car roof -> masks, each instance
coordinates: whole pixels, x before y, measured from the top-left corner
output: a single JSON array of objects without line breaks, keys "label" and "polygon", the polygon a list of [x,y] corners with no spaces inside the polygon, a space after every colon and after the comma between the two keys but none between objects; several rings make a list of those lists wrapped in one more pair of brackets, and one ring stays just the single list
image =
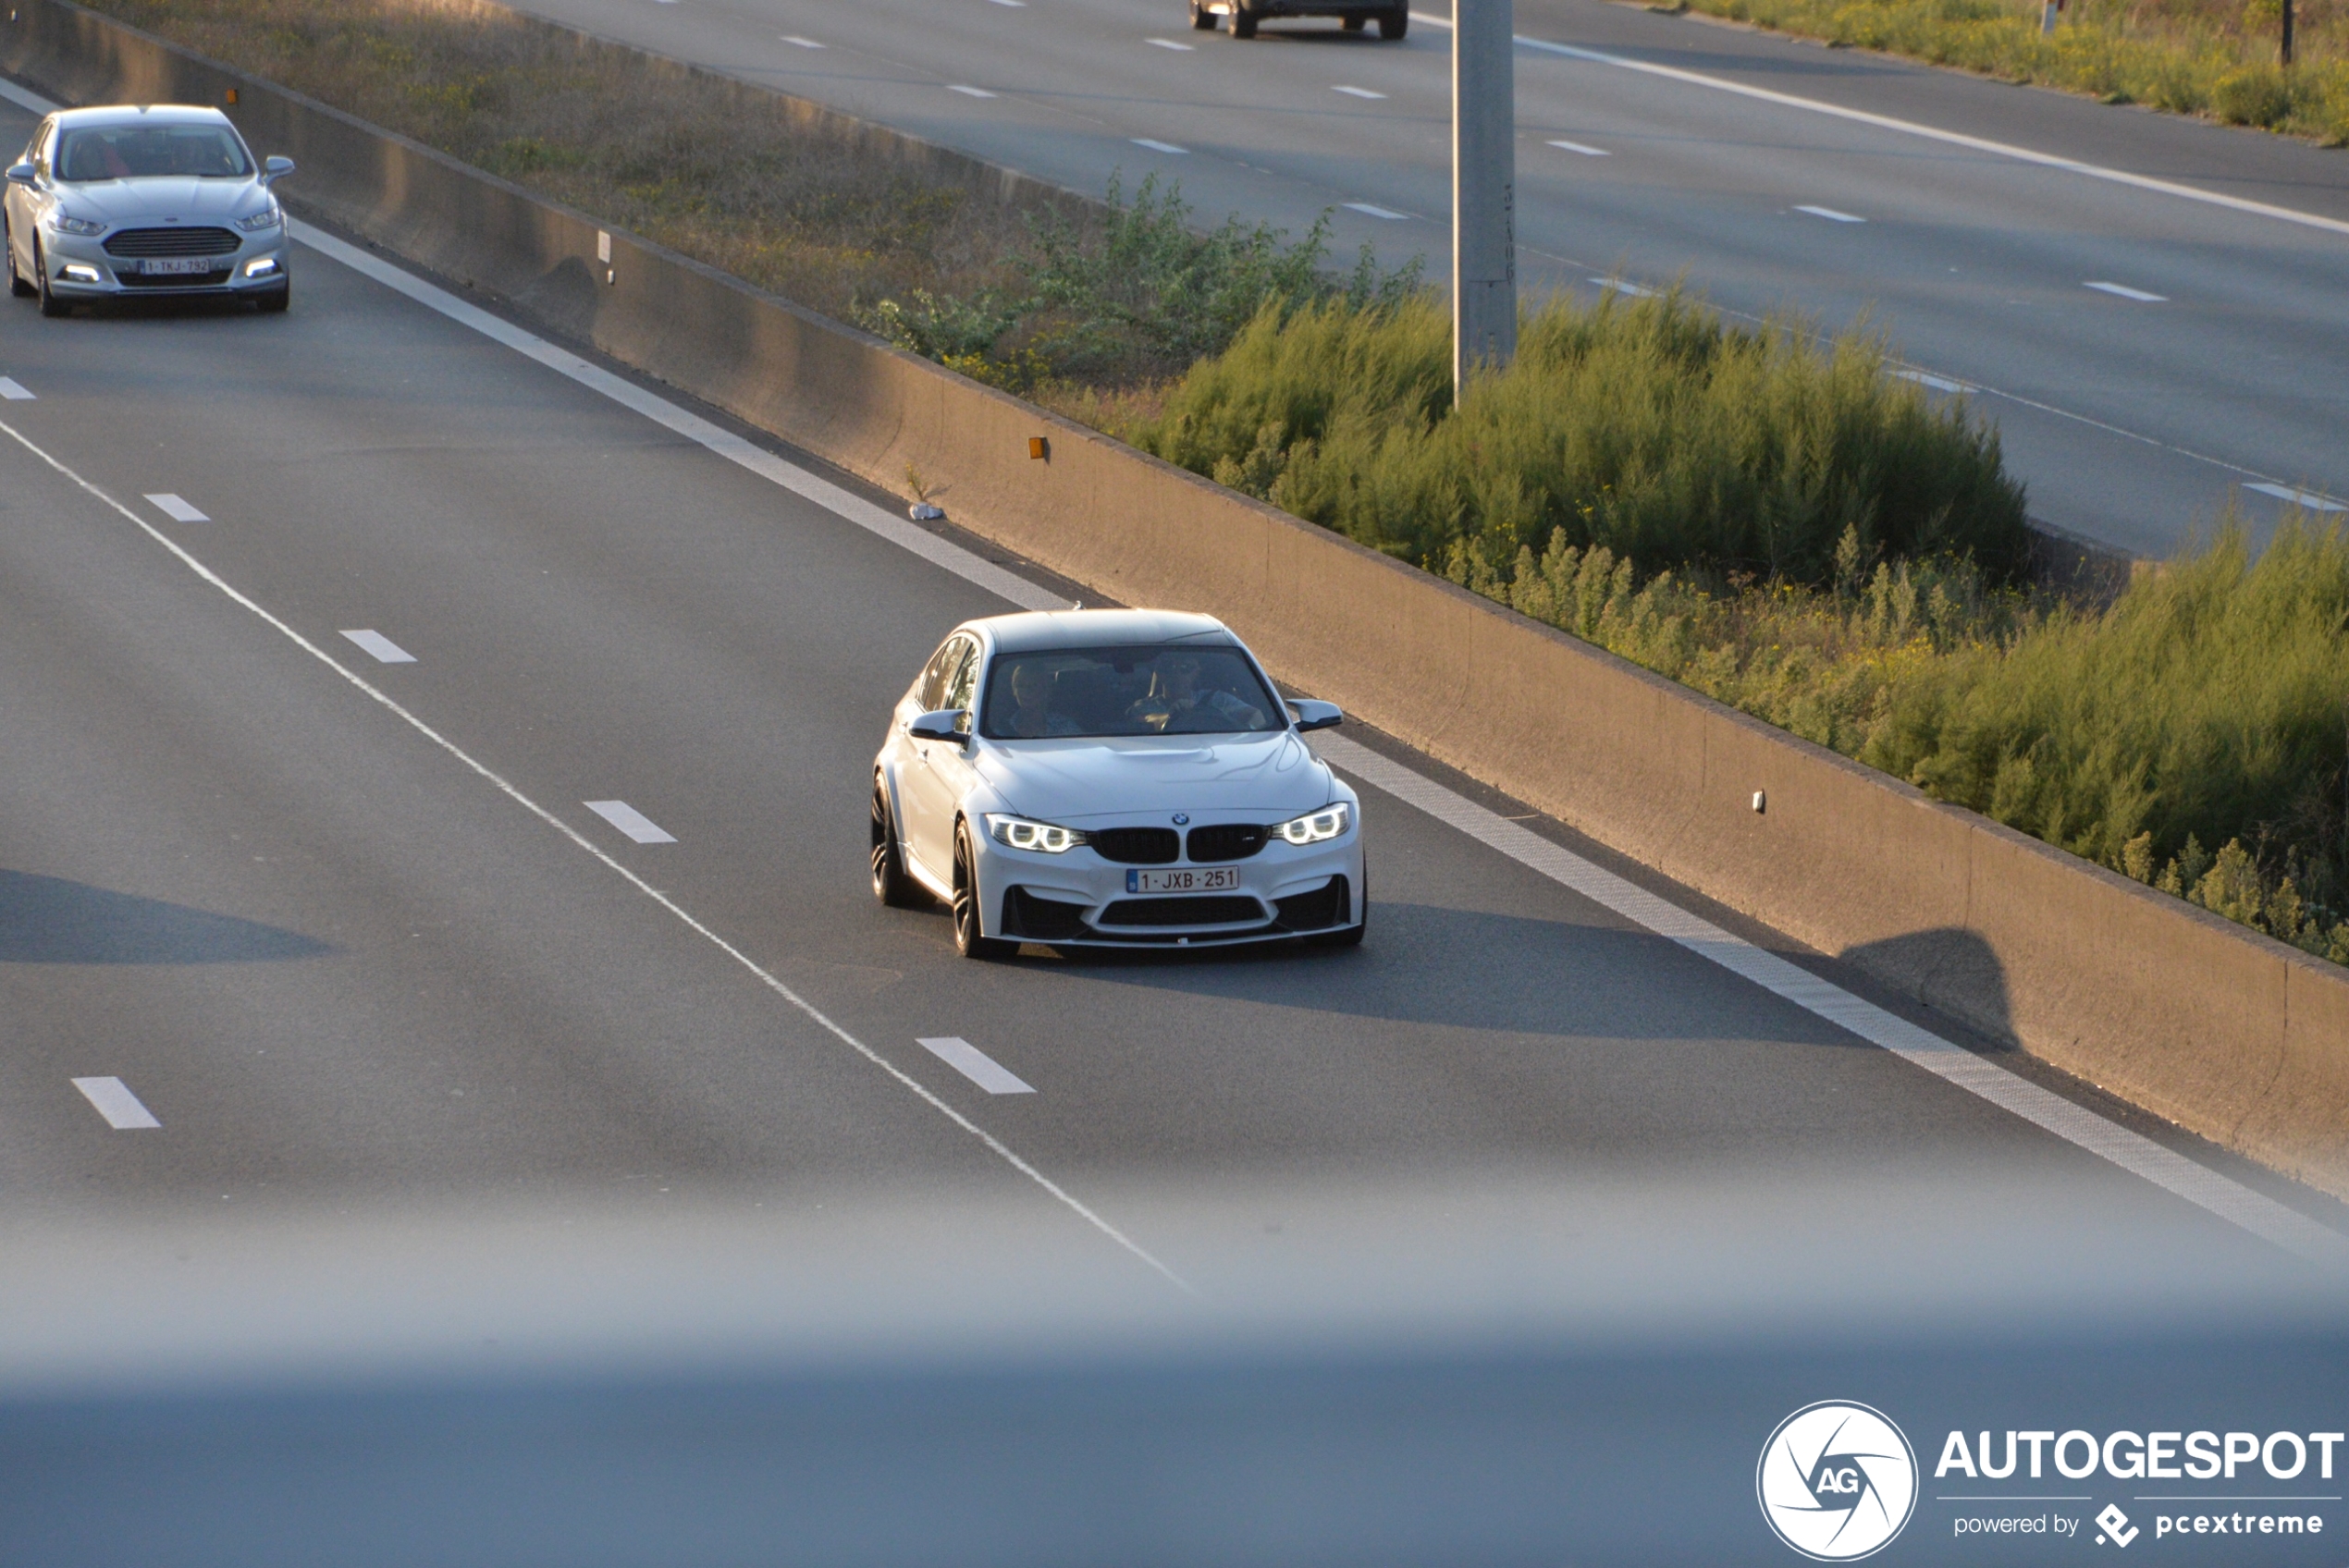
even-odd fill
[{"label": "car roof", "polygon": [[86,107],[61,111],[53,119],[60,129],[68,129],[146,122],[159,124],[230,124],[220,109],[205,105],[161,104],[137,105],[127,104]]},{"label": "car roof", "polygon": [[1236,637],[1214,617],[1174,611],[1131,609],[1027,612],[987,618],[968,624],[986,634],[997,650],[1017,652],[1130,644],[1162,643],[1181,641],[1238,644]]}]

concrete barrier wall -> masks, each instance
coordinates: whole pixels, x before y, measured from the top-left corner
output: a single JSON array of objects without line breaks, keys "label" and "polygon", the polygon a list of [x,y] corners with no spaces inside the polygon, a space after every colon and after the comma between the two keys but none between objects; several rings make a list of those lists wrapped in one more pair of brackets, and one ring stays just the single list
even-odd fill
[{"label": "concrete barrier wall", "polygon": [[68,101],[241,101],[233,113],[260,153],[287,153],[302,163],[287,200],[867,478],[895,489],[912,464],[959,524],[1123,601],[1209,611],[1233,624],[1281,676],[1620,851],[1969,1024],[2336,1195],[2349,1196],[2349,974],[1861,767],[1468,593],[625,234],[613,234],[610,276],[598,262],[596,222],[318,104],[228,71],[58,0],[24,0],[0,32],[0,68]]}]

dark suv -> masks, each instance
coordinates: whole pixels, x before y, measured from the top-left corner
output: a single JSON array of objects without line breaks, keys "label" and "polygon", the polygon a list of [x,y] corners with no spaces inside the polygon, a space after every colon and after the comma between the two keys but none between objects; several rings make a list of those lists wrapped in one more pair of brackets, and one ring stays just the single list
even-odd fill
[{"label": "dark suv", "polygon": [[1368,20],[1375,19],[1383,39],[1398,40],[1407,35],[1409,0],[1188,0],[1190,25],[1198,31],[1213,31],[1220,16],[1229,16],[1233,36],[1242,39],[1253,38],[1261,22],[1273,17],[1336,17],[1347,31],[1360,31]]}]

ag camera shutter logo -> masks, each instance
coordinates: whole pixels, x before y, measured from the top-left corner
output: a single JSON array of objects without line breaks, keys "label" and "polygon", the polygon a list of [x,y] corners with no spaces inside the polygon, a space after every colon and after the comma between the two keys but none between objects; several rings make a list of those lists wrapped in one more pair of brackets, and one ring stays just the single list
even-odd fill
[{"label": "ag camera shutter logo", "polygon": [[1765,1444],[1756,1475],[1757,1496],[1765,1520],[1787,1547],[1816,1562],[1847,1562],[1867,1557],[1897,1538],[1912,1515],[1918,1492],[1918,1467],[1912,1448],[1896,1424],[1871,1406],[1843,1402],[1823,1402],[1802,1408],[1782,1421]]}]

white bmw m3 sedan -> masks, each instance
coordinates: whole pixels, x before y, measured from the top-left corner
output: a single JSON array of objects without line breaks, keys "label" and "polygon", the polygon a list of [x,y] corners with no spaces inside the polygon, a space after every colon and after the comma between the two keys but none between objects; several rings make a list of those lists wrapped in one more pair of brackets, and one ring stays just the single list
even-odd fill
[{"label": "white bmw m3 sedan", "polygon": [[1057,947],[1191,947],[1290,939],[1330,945],[1358,944],[1366,929],[1367,901],[1358,797],[1300,740],[1301,733],[1338,724],[1340,712],[1326,702],[1285,703],[1244,644],[1215,619],[1164,611],[1079,611],[1011,614],[966,622],[949,636],[899,703],[874,766],[870,876],[883,904],[949,903],[957,949],[970,957],[1004,957],[1025,940]]}]

